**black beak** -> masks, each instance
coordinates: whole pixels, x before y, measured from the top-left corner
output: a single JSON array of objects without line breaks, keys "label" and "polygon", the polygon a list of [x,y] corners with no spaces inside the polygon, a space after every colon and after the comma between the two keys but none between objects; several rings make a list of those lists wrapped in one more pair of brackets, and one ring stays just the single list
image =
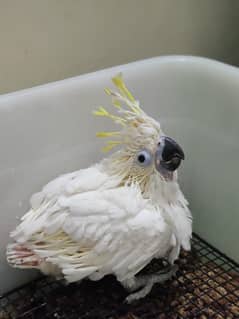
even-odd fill
[{"label": "black beak", "polygon": [[172,172],[176,170],[179,166],[181,162],[185,158],[184,153],[181,147],[172,139],[168,137],[164,136],[165,137],[161,137],[155,156],[155,165],[157,170],[161,173],[165,171]]}]

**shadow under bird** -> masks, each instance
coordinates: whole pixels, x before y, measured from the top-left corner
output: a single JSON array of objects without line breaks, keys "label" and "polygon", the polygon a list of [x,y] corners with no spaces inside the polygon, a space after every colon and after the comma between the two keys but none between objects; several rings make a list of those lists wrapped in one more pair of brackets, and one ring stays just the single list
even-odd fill
[{"label": "shadow under bird", "polygon": [[[187,201],[181,191],[177,181],[177,170],[184,157],[184,151],[174,140],[163,133],[159,123],[145,113],[123,82],[121,74],[113,78],[117,91],[106,89],[106,93],[111,97],[115,112],[111,113],[102,107],[93,113],[97,116],[109,118],[119,127],[118,131],[97,133],[98,137],[110,138],[105,147],[105,151],[115,150],[106,158],[91,167],[60,176],[43,187],[41,191],[33,195],[30,202],[32,208],[22,217],[21,222],[11,234],[14,242],[7,246],[7,259],[10,265],[19,268],[34,268],[57,278],[63,278],[68,282],[75,282],[87,278],[96,281],[109,274],[113,274],[130,293],[126,300],[131,302],[147,295],[155,283],[162,283],[172,277],[177,269],[173,262],[178,258],[181,247],[189,251],[192,228],[192,220]],[[147,275],[135,276],[154,258],[166,258],[170,264],[168,271]]]}]

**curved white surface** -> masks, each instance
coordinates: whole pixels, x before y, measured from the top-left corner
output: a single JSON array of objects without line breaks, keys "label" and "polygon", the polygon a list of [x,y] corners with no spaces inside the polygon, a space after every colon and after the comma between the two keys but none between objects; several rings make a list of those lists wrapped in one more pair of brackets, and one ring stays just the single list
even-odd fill
[{"label": "curved white surface", "polygon": [[126,81],[147,112],[161,121],[165,132],[178,140],[186,152],[186,159],[180,172],[181,183],[187,197],[190,201],[194,219],[194,229],[211,243],[235,259],[239,260],[239,198],[238,191],[239,169],[239,69],[211,60],[194,57],[173,56],[155,58],[125,65],[10,94],[0,96],[0,212],[1,216],[0,233],[0,294],[17,286],[35,275],[30,272],[11,269],[5,261],[5,247],[9,239],[9,231],[13,229],[18,222],[18,218],[29,208],[28,202],[30,195],[38,190],[47,182],[59,174],[88,166],[103,156],[100,151],[101,143],[95,137],[95,132],[111,125],[108,121],[93,117],[90,112],[99,105],[109,105],[110,101],[103,91],[104,87],[111,86],[110,78],[121,70]]}]

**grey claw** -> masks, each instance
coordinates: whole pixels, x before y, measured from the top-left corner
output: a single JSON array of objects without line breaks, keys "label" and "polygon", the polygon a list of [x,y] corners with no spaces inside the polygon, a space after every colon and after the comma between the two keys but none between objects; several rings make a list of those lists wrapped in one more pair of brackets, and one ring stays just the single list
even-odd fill
[{"label": "grey claw", "polygon": [[175,264],[172,269],[172,273],[173,273],[172,277],[177,277],[177,273],[179,269],[179,266],[176,264]]}]

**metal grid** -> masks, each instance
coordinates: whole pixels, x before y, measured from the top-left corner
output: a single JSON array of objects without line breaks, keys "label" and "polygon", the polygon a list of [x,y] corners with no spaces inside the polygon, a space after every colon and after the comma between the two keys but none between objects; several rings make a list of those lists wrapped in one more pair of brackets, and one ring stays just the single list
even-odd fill
[{"label": "metal grid", "polygon": [[[46,319],[50,318],[59,319],[99,319],[103,318],[114,319],[146,319],[153,318],[162,319],[197,318],[204,319],[208,318],[227,319],[239,318],[239,265],[200,238],[194,233],[192,241],[192,253],[183,252],[178,262],[179,270],[175,279],[162,285],[156,285],[147,297],[130,305],[123,303],[127,293],[111,275],[98,282],[84,281],[80,284],[73,284],[66,286],[61,282],[48,278],[42,278],[11,292],[0,298],[0,319]],[[146,268],[153,272],[159,269],[159,261],[154,261]]]}]

